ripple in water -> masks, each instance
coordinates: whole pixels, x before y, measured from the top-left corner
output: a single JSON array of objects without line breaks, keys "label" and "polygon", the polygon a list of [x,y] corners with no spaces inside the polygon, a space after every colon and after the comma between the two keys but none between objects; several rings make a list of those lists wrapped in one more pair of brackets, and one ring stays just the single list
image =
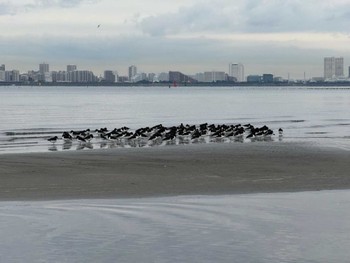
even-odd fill
[{"label": "ripple in water", "polygon": [[241,195],[227,196],[189,196],[165,198],[91,200],[31,202],[3,202],[0,211],[2,223],[0,227],[0,253],[3,261],[36,262],[348,262],[348,248],[350,244],[350,191],[322,191],[315,192]]}]

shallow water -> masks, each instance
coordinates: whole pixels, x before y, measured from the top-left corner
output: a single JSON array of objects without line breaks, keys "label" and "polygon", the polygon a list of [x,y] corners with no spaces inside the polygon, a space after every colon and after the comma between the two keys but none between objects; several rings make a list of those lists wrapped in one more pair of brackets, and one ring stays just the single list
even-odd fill
[{"label": "shallow water", "polygon": [[[311,88],[241,87],[180,87],[176,88],[160,87],[9,87],[0,87],[0,153],[73,150],[121,147],[148,147],[155,146],[147,141],[121,142],[106,142],[95,138],[88,144],[73,143],[60,140],[54,145],[50,143],[45,139],[55,135],[61,136],[62,132],[78,129],[94,129],[104,127],[111,129],[126,126],[135,129],[142,127],[156,125],[161,123],[167,126],[177,125],[181,123],[196,124],[204,123],[225,124],[251,123],[257,126],[267,125],[274,130],[276,135],[272,137],[272,141],[314,141],[343,148],[350,149],[350,89],[344,88]],[[251,142],[251,140],[223,140],[219,142]],[[283,138],[277,135],[277,130],[281,126],[284,130]],[[217,142],[206,137],[201,143]],[[174,144],[187,143],[193,142],[176,140]]]},{"label": "shallow water", "polygon": [[1,262],[270,262],[348,262],[350,241],[350,191],[334,191],[237,195],[229,196],[185,196],[165,198],[55,201],[35,202],[1,202],[0,211],[0,258]]}]

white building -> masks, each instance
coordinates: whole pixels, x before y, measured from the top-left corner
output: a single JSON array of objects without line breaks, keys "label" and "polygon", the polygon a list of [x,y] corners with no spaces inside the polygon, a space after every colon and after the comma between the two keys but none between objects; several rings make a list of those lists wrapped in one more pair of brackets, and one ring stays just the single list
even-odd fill
[{"label": "white building", "polygon": [[244,67],[243,64],[239,63],[230,63],[229,66],[229,75],[230,77],[234,77],[237,81],[237,82],[241,82],[245,81],[244,71]]},{"label": "white building", "polygon": [[325,57],[324,60],[324,78],[327,79],[331,79],[340,78],[344,76],[344,61],[343,57],[337,57],[339,58],[333,57]]},{"label": "white building", "polygon": [[208,72],[204,72],[204,82],[210,82],[225,81],[226,79],[225,72],[215,71],[212,71]]},{"label": "white building", "polygon": [[161,82],[165,82],[169,81],[169,73],[165,72],[161,72],[163,73],[159,73],[156,78],[155,81],[157,81],[157,80]]},{"label": "white building", "polygon": [[10,71],[5,71],[5,81],[8,82],[19,82],[20,78],[20,74],[18,70],[14,70]]},{"label": "white building", "polygon": [[137,67],[134,65],[133,65],[129,67],[128,70],[128,75],[130,82],[137,74]]}]

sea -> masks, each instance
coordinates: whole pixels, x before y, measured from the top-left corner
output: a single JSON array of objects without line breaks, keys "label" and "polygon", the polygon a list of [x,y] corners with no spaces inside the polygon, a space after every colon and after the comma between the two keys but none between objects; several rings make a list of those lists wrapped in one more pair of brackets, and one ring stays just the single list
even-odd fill
[{"label": "sea", "polygon": [[[79,87],[54,87],[6,86],[0,88],[0,153],[38,152],[99,149],[103,148],[164,146],[165,143],[155,145],[147,141],[140,143],[106,141],[96,137],[88,144],[82,144],[76,141],[70,142],[61,139],[62,132],[66,131],[90,129],[91,132],[101,128],[113,129],[128,126],[132,131],[142,127],[151,127],[155,125],[173,126],[182,124],[197,125],[202,123],[217,124],[251,124],[258,127],[265,125],[273,129],[275,136],[271,136],[272,141],[311,141],[341,148],[350,149],[350,89],[346,87],[191,87],[93,87],[89,86]],[[60,138],[54,145],[46,140],[54,135]],[[285,130],[283,136],[278,136],[278,128]],[[256,140],[244,138],[243,142],[249,143]],[[217,142],[207,138],[204,143]],[[221,140],[220,142],[232,142],[232,140]],[[182,143],[175,139],[174,144]],[[190,139],[187,143],[193,143]]]},{"label": "sea", "polygon": [[[37,201],[0,201],[0,262],[259,262],[310,262],[349,262],[350,232],[350,190],[334,190],[291,193],[270,193],[214,196],[203,195],[122,199],[100,199]],[[267,125],[276,133],[268,139],[268,143],[305,142],[339,148],[346,151],[350,151],[350,89],[344,87],[125,87],[39,87],[5,86],[0,88],[0,154],[63,151],[92,151],[96,149],[126,147],[172,147],[183,142],[176,140],[172,144],[130,143],[107,142],[95,137],[87,146],[75,141],[68,144],[61,138],[54,144],[46,140],[55,135],[60,137],[63,131],[106,128],[111,129],[127,126],[132,130],[143,127],[161,124],[168,126],[183,124],[198,125],[202,123]],[[258,143],[262,140],[243,138],[239,140],[216,140],[206,139],[200,142],[190,140],[185,143]],[[279,127],[284,130],[283,135],[278,134]]]}]

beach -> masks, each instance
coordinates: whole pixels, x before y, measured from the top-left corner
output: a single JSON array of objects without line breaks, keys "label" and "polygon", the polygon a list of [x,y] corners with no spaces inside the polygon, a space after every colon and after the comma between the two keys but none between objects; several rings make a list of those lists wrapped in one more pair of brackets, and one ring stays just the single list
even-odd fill
[{"label": "beach", "polygon": [[0,201],[19,200],[95,199],[102,198],[128,198],[191,195],[211,195],[257,193],[289,192],[323,190],[342,189],[350,189],[350,151],[309,143],[258,142],[254,143],[225,143],[182,145],[142,148],[127,148],[58,152],[9,154],[0,155]]}]

